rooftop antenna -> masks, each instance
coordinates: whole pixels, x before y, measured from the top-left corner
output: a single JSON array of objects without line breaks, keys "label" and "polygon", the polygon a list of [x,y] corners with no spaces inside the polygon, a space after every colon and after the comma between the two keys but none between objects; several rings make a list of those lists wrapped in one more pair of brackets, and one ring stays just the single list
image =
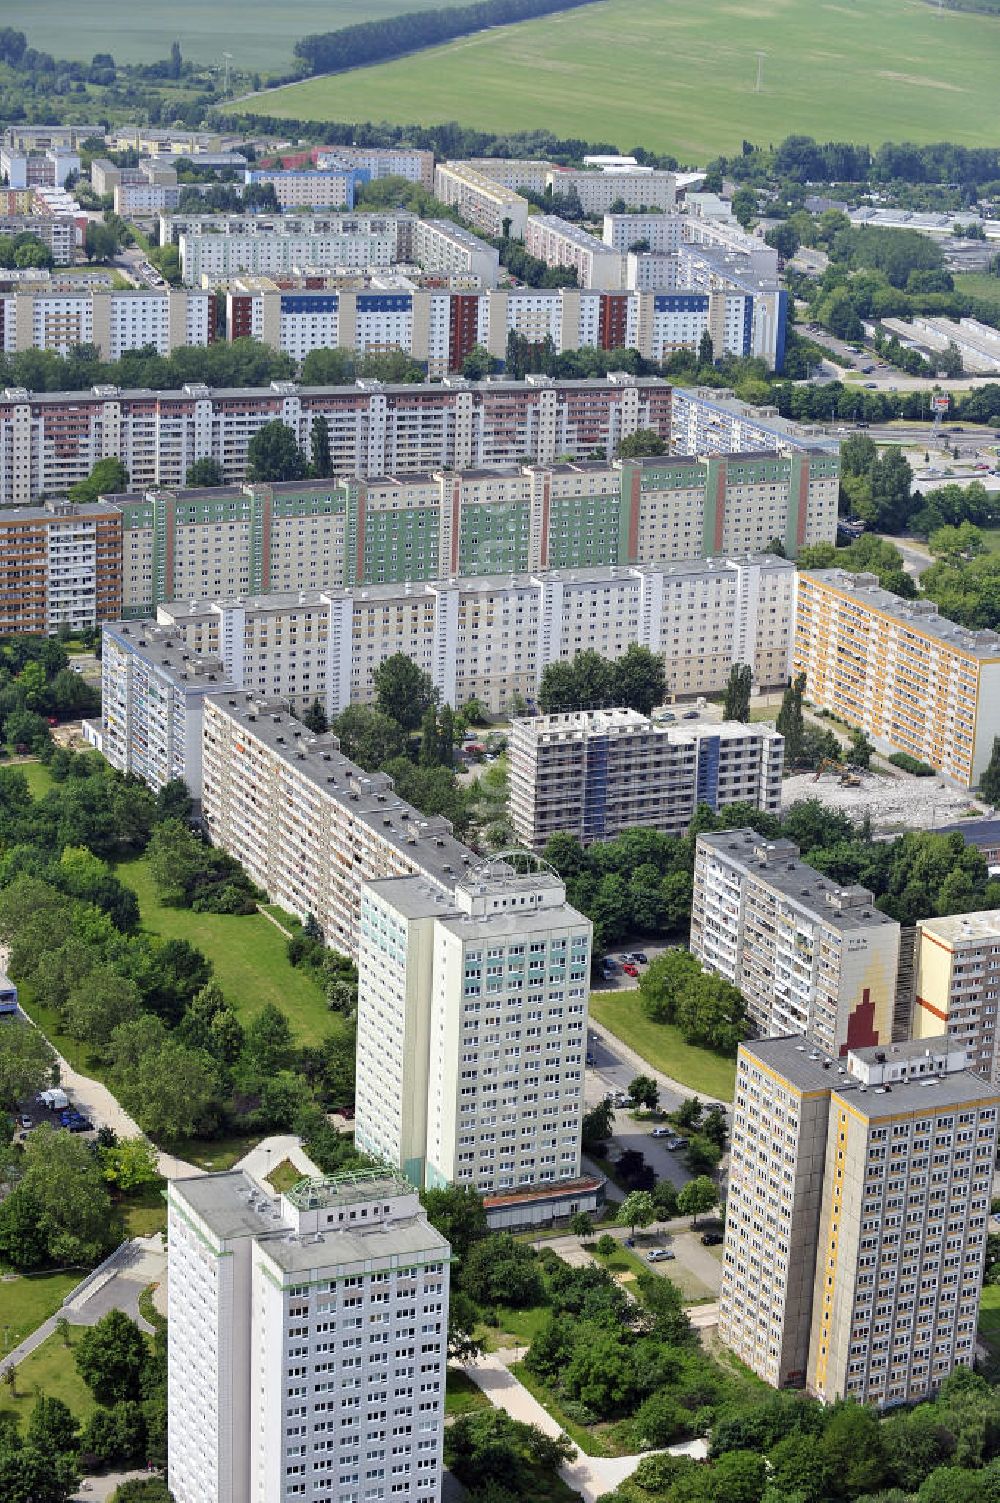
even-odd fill
[{"label": "rooftop antenna", "polygon": [[233,54],[227,52],[223,52],[224,66],[224,93],[228,95],[230,88],[230,65],[233,59]]},{"label": "rooftop antenna", "polygon": [[756,50],[757,66],[756,78],[754,92],[759,95],[762,91],[763,79],[763,66],[764,60],[767,56],[766,52],[762,50]]}]

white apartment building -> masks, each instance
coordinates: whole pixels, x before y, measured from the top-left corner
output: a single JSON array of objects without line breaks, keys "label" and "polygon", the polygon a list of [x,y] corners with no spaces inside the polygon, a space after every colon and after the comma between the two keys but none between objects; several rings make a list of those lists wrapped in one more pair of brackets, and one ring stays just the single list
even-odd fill
[{"label": "white apartment building", "polygon": [[183,282],[190,286],[215,286],[238,275],[281,275],[300,268],[385,269],[407,258],[399,237],[405,234],[407,246],[413,215],[349,214],[297,217],[226,215],[167,217],[161,224],[161,243],[172,241],[178,245]]},{"label": "white apartment building", "polygon": [[750,829],[698,835],[696,846],[690,948],[705,969],[721,975],[743,993],[752,1025],[764,1038],[803,1033],[813,1046],[836,1056],[868,1045],[885,1047],[891,1041],[900,943],[900,925],[875,908],[872,892],[858,885],[841,887],[800,860],[798,848],[788,839],[767,840]]},{"label": "white apartment building", "polygon": [[180,203],[181,187],[169,184],[143,181],[117,183],[113,189],[113,205],[115,213],[124,217],[151,217],[175,210]]},{"label": "white apartment building", "polygon": [[579,287],[602,290],[619,290],[624,284],[624,261],[621,254],[578,226],[554,214],[531,215],[526,224],[524,240],[526,250],[551,267],[569,267],[576,271]]},{"label": "white apartment building", "polygon": [[314,915],[329,943],[346,955],[357,956],[363,884],[376,878],[417,875],[446,895],[476,858],[455,838],[445,817],[425,817],[400,798],[387,774],[368,774],[341,753],[335,735],[314,736],[276,701],[238,690],[203,699],[202,801],[203,819],[214,843],[229,851],[272,898],[301,919]]},{"label": "white apartment building", "polygon": [[676,252],[682,243],[682,232],[685,222],[685,216],[673,213],[631,214],[607,213],[603,216],[602,240],[605,244],[625,256],[635,244],[644,243],[648,253],[659,254],[668,254]]},{"label": "white apartment building", "polygon": [[520,192],[525,189],[539,194],[544,193],[548,176],[554,165],[546,160],[527,160],[486,157],[465,159],[460,163],[448,164],[454,166],[460,165],[506,188]]},{"label": "white apartment building", "polygon": [[412,232],[412,250],[414,259],[427,271],[478,279],[481,288],[494,288],[499,280],[499,251],[466,229],[447,219],[421,220],[414,224]]},{"label": "white apartment building", "polygon": [[672,210],[676,201],[676,177],[674,173],[641,166],[608,165],[603,168],[577,169],[554,167],[546,174],[546,189],[556,198],[576,194],[585,214],[591,217],[599,217],[611,211],[613,205],[619,202],[632,209],[653,208]]},{"label": "white apartment building", "polygon": [[1000,997],[1000,909],[924,919],[917,924],[914,963],[915,991],[912,1030],[914,1039],[925,1039],[944,1032],[955,1047],[965,1049],[970,1069],[996,1085],[1000,1080],[1000,1031],[997,1027],[997,1010]]},{"label": "white apartment building", "polygon": [[280,1197],[241,1169],[172,1181],[168,1190],[168,1357],[169,1487],[179,1503],[390,1503],[436,1503],[441,1490],[450,1266],[450,1244],[427,1222],[414,1188],[390,1170],[373,1169],[302,1180]]},{"label": "white apartment building", "polygon": [[[39,239],[49,250],[56,265],[71,265],[74,261],[77,238],[76,223],[69,213],[52,214],[43,212],[29,214],[0,214],[0,235],[14,237],[27,233]],[[36,188],[34,192],[36,204],[40,201],[41,189]]]},{"label": "white apartment building", "polygon": [[56,288],[44,283],[37,287],[28,285],[0,293],[0,350],[10,355],[32,349],[50,351],[65,357],[76,344],[94,344],[105,361],[117,360],[127,351],[153,345],[161,356],[170,354],[176,347],[207,346],[214,332],[214,307],[211,293],[172,289],[120,290],[99,286],[89,289]]},{"label": "white apartment building", "polygon": [[[139,658],[149,652],[158,670],[182,672],[196,662],[241,688],[305,709],[318,696],[331,716],[353,703],[373,703],[375,669],[388,657],[401,651],[431,676],[442,702],[458,707],[474,696],[498,714],[516,695],[533,704],[545,666],[591,648],[614,660],[635,641],[663,657],[669,693],[676,699],[723,691],[732,663],[749,662],[758,685],[776,685],[786,681],[791,624],[792,565],[769,556],[740,560],[716,560],[664,568],[601,569],[391,585],[180,601],[160,605],[156,620],[122,621],[107,630]],[[126,701],[134,687],[117,660],[105,660],[107,674],[124,675],[108,700]],[[711,785],[707,762],[702,785],[707,795]],[[119,764],[129,765],[123,748]]]},{"label": "white apartment building", "polygon": [[353,208],[355,188],[359,182],[366,180],[367,174],[350,167],[339,168],[291,170],[273,169],[247,169],[244,175],[245,185],[268,186],[273,187],[277,202],[281,209],[291,209],[307,207],[322,208]]},{"label": "white apartment building", "polygon": [[196,799],[200,795],[202,754],[202,708],[205,694],[231,686],[221,665],[215,660],[204,661],[175,649],[173,637],[158,631],[132,633],[130,627],[105,626],[102,636],[102,753],[114,768],[140,777],[155,791],[174,779],[186,781]]},{"label": "white apartment building", "polygon": [[570,833],[585,844],[610,838],[635,827],[678,836],[686,831],[699,804],[715,810],[740,801],[774,813],[780,811],[784,742],[771,725],[713,721],[692,710],[675,722],[673,712],[664,712],[672,724],[622,707],[548,714],[514,720],[509,739],[510,813],[519,842],[540,851],[553,833]]},{"label": "white apartment building", "polygon": [[501,857],[467,870],[448,895],[417,877],[367,883],[362,900],[359,969],[356,1142],[363,1150],[402,1169],[415,1185],[435,1187],[453,1183],[476,1188],[484,1197],[523,1198],[522,1215],[531,1221],[533,1206],[589,1208],[594,1187],[581,1182],[580,1150],[591,943],[591,923],[566,903],[564,884],[550,871],[517,872]]},{"label": "white apartment building", "polygon": [[942,1039],[851,1049],[843,1063],[795,1035],[741,1045],[738,1058],[719,1321],[720,1336],[749,1367],[773,1387],[802,1387],[828,1403],[849,1397],[881,1408],[929,1398],[954,1368],[973,1365],[979,1297],[982,1285],[1000,1095],[965,1068],[964,1051]]},{"label": "white apartment building", "polygon": [[799,580],[796,613],[794,670],[806,674],[806,695],[816,706],[834,711],[841,719],[864,730],[881,750],[908,753],[962,788],[974,787],[988,764],[1000,726],[1000,636],[989,630],[972,631],[939,615],[937,605],[928,599],[906,600],[882,588],[874,574],[851,574],[837,569],[804,573]]},{"label": "white apartment building", "polygon": [[372,180],[392,176],[401,177],[409,181],[420,182],[429,190],[433,188],[434,157],[432,151],[399,147],[382,148],[346,145],[335,145],[318,151],[315,164],[319,169],[345,167],[367,171]]},{"label": "white apartment building", "polygon": [[511,239],[523,239],[528,216],[529,202],[515,191],[463,162],[438,163],[435,169],[434,193],[440,201],[456,207],[463,218],[490,238],[499,238],[506,230]]}]

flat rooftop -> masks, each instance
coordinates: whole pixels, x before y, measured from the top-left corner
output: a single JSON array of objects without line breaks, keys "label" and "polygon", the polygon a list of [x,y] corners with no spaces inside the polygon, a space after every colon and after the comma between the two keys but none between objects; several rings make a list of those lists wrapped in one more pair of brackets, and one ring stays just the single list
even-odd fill
[{"label": "flat rooftop", "polygon": [[709,735],[727,740],[767,739],[777,737],[774,725],[764,722],[747,723],[721,720],[711,707],[703,714],[697,711],[660,711],[650,718],[632,709],[613,708],[560,712],[517,719],[518,734],[537,740],[562,741],[606,736],[619,737],[647,734],[663,735],[673,744],[693,743]]},{"label": "flat rooftop", "polygon": [[809,914],[832,928],[847,932],[881,926],[899,927],[895,921],[875,907],[873,893],[859,885],[842,886],[830,880],[803,861],[795,844],[786,839],[768,841],[752,829],[700,834],[697,842],[732,860]]},{"label": "flat rooftop", "polygon": [[883,588],[873,574],[851,574],[843,570],[806,571],[803,577],[852,598],[865,608],[893,620],[916,634],[930,637],[942,645],[980,660],[1000,659],[1000,635],[990,630],[975,631],[942,617],[935,602],[924,599],[912,601],[898,596]]},{"label": "flat rooftop", "polygon": [[209,698],[214,708],[286,763],[298,776],[309,781],[325,797],[343,805],[348,817],[364,824],[422,873],[449,891],[480,858],[453,836],[450,823],[442,816],[424,816],[395,793],[390,777],[382,773],[367,773],[340,752],[338,739],[330,733],[314,735],[279,703],[261,699],[245,691],[223,689]]},{"label": "flat rooftop", "polygon": [[920,922],[921,928],[953,947],[965,943],[974,944],[989,940],[1000,941],[1000,908],[926,919]]},{"label": "flat rooftop", "polygon": [[[813,1093],[828,1090],[843,1098],[854,1112],[869,1118],[894,1117],[928,1111],[935,1112],[952,1108],[1000,1103],[1000,1091],[969,1070],[941,1072],[918,1079],[894,1082],[887,1086],[865,1086],[850,1074],[845,1059],[836,1058],[817,1049],[799,1034],[778,1038],[757,1040],[740,1046],[751,1059],[756,1059],[804,1093]],[[920,1052],[927,1048],[924,1040]]]},{"label": "flat rooftop", "polygon": [[220,659],[188,653],[175,627],[161,625],[148,621],[134,622],[104,623],[104,632],[122,646],[132,650],[146,662],[170,678],[179,689],[213,691],[223,690],[232,683],[226,668]]}]

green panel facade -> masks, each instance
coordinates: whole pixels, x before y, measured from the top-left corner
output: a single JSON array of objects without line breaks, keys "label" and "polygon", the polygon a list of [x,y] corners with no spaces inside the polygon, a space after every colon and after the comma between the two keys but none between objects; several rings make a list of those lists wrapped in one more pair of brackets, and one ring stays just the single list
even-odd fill
[{"label": "green panel facade", "polygon": [[470,505],[462,507],[459,528],[459,572],[464,575],[486,575],[526,571],[530,566],[530,505],[526,502],[492,503]]},{"label": "green panel facade", "polygon": [[[363,556],[363,582],[371,584],[429,580],[437,577],[439,548],[439,514],[437,508],[426,507],[400,511],[366,511]],[[353,582],[357,543],[355,537],[354,548],[348,554],[349,582]]]},{"label": "green panel facade", "polygon": [[609,565],[627,561],[628,531],[628,512],[620,494],[553,497],[550,503],[549,519],[548,564],[551,568],[597,565]]}]

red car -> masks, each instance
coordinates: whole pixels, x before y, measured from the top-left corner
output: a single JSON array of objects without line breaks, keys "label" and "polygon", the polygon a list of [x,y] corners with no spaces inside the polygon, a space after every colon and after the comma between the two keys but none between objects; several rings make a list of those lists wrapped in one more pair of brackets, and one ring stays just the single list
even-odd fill
[{"label": "red car", "polygon": [[623,963],[623,973],[631,977],[635,978],[639,976],[639,972],[637,966],[631,962]]}]

